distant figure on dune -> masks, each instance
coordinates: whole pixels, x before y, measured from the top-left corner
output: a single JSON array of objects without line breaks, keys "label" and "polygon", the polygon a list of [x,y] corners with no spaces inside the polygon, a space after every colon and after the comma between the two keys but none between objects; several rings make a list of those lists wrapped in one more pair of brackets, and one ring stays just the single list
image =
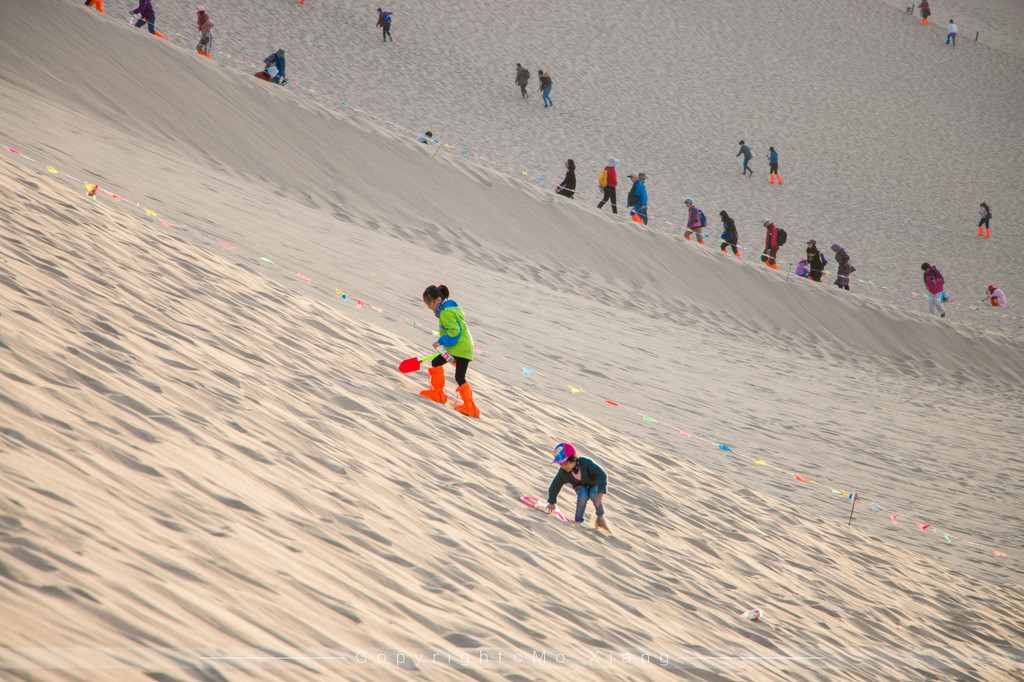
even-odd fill
[{"label": "distant figure on dune", "polygon": [[516,73],[515,82],[520,88],[522,98],[529,98],[529,95],[527,91],[527,87],[530,76],[529,70],[523,67],[521,63],[516,64],[517,69]]},{"label": "distant figure on dune", "polygon": [[922,19],[922,24],[926,25],[930,25],[929,17],[931,13],[929,4],[928,0],[922,0],[920,4],[920,12]]},{"label": "distant figure on dune", "polygon": [[131,12],[132,15],[140,15],[139,20],[135,23],[135,27],[141,27],[145,24],[148,24],[148,29],[151,34],[155,34],[155,11],[152,4],[152,0],[140,0],[138,7]]},{"label": "distant figure on dune", "polygon": [[630,214],[635,222],[639,222],[644,225],[648,225],[648,195],[645,182],[647,177],[645,173],[641,172],[636,177],[637,179],[631,191],[635,192],[636,199],[636,203],[630,210]]},{"label": "distant figure on dune", "polygon": [[428,144],[432,140],[433,136],[431,131],[427,131],[416,138],[417,142]]},{"label": "distant figure on dune", "polygon": [[213,23],[203,6],[196,7],[197,19],[197,25],[201,37],[197,45],[197,52],[201,55],[209,56],[212,55],[212,43],[213,39],[212,34]]},{"label": "distant figure on dune", "polygon": [[103,0],[85,0],[85,6],[94,6],[97,10],[97,11],[101,13],[105,13],[103,6]]},{"label": "distant figure on dune", "polygon": [[631,209],[631,214],[633,213],[632,209],[638,204],[639,198],[636,193],[636,188],[639,181],[637,174],[631,173],[626,176],[632,183],[627,195],[627,208]]},{"label": "distant figure on dune", "polygon": [[987,289],[987,297],[980,302],[987,302],[994,307],[1006,307],[1006,298],[1004,293],[998,288],[990,284]]},{"label": "distant figure on dune", "polygon": [[944,279],[937,267],[931,265],[926,262],[921,265],[925,285],[928,292],[929,308],[930,315],[935,313],[937,307],[940,312],[940,317],[944,318],[947,314],[943,303]]},{"label": "distant figure on dune", "polygon": [[[983,202],[980,205],[980,220],[978,224],[978,236],[983,236],[986,238],[990,238],[989,226],[989,222],[992,217],[992,213],[990,208],[987,203]],[[984,225],[984,234],[982,229]]]},{"label": "distant figure on dune", "polygon": [[738,241],[738,232],[734,221],[724,209],[719,214],[723,224],[723,231],[720,237],[722,241],[721,246],[721,252],[726,253],[727,247],[731,246],[733,255],[737,257],[741,257],[737,247]]},{"label": "distant figure on dune", "polygon": [[765,247],[760,259],[770,268],[775,270],[779,269],[776,262],[776,258],[779,248],[785,241],[785,232],[777,227],[767,218],[762,218],[762,226],[766,228]]},{"label": "distant figure on dune", "polygon": [[383,11],[381,8],[377,8],[378,18],[376,26],[382,28],[383,43],[393,39],[390,32],[392,20],[391,18],[392,12]]},{"label": "distant figure on dune", "polygon": [[599,176],[599,185],[603,191],[603,197],[598,203],[597,208],[600,209],[610,200],[613,214],[617,214],[616,195],[617,177],[615,167],[618,165],[619,161],[613,157],[609,157],[608,163]]},{"label": "distant figure on dune", "polygon": [[751,178],[753,175],[752,169],[749,168],[749,163],[753,156],[753,153],[750,148],[745,142],[744,140],[740,140],[740,149],[736,156],[739,157],[741,154],[744,158],[743,167],[743,174],[745,175],[749,170]]},{"label": "distant figure on dune", "polygon": [[815,240],[811,240],[807,242],[806,256],[809,270],[809,278],[816,282],[821,282],[823,272],[828,262],[824,255],[817,249]]},{"label": "distant figure on dune", "polygon": [[604,517],[603,498],[607,491],[607,476],[603,469],[588,458],[578,456],[575,447],[569,443],[561,443],[555,448],[552,464],[558,464],[560,468],[549,486],[546,510],[549,514],[555,509],[558,493],[565,484],[571,485],[576,493],[577,501],[574,523],[582,523],[588,500],[593,504],[596,513],[595,528],[606,531],[610,531]]},{"label": "distant figure on dune", "polygon": [[956,25],[953,19],[950,19],[949,24],[946,43],[947,45],[951,44],[955,47],[958,30]]},{"label": "distant figure on dune", "polygon": [[688,242],[691,238],[691,235],[695,233],[698,239],[698,244],[705,245],[703,233],[703,229],[706,225],[706,218],[702,211],[695,206],[692,198],[687,198],[683,201],[688,210],[688,215],[686,229],[684,233],[684,237]]},{"label": "distant figure on dune", "polygon": [[782,183],[781,175],[778,174],[778,155],[774,147],[770,147],[768,156],[770,169],[770,183],[774,183],[777,178],[778,184],[781,185]]},{"label": "distant figure on dune", "polygon": [[549,73],[538,69],[538,77],[540,82],[538,90],[541,91],[545,108],[553,106],[553,102],[550,97],[550,94],[553,82]]},{"label": "distant figure on dune", "polygon": [[269,77],[267,79],[274,83],[282,84],[286,82],[285,67],[285,52],[283,48],[271,54],[263,60],[265,67],[264,73]]},{"label": "distant figure on dune", "polygon": [[834,243],[831,248],[835,255],[838,267],[837,277],[834,283],[839,288],[849,291],[849,277],[855,270],[850,261],[850,257],[847,253],[844,248]]},{"label": "distant figure on dune", "polygon": [[474,359],[474,344],[465,320],[463,311],[455,301],[451,300],[448,288],[443,285],[429,285],[424,291],[422,297],[424,304],[433,311],[439,322],[439,337],[432,346],[442,352],[432,362],[429,371],[431,387],[420,394],[442,404],[447,402],[447,395],[444,390],[445,382],[444,365],[450,362],[456,363],[455,378],[458,385],[457,392],[462,401],[454,405],[454,409],[477,419],[481,413],[475,404],[472,391],[465,378],[469,363]]},{"label": "distant figure on dune", "polygon": [[568,159],[565,164],[566,172],[565,176],[563,180],[556,189],[556,193],[573,199],[575,194],[576,181],[575,170],[575,164],[573,159]]}]

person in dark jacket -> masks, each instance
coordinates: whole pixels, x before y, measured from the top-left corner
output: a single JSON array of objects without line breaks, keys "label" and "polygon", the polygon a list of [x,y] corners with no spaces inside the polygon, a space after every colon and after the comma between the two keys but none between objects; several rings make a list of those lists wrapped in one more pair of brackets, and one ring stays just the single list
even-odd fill
[{"label": "person in dark jacket", "polygon": [[578,456],[575,447],[569,443],[560,443],[555,449],[552,464],[558,464],[560,468],[549,486],[546,510],[549,514],[555,509],[558,493],[565,484],[571,485],[577,494],[577,503],[575,515],[575,523],[583,523],[584,513],[588,500],[593,503],[597,515],[595,523],[596,528],[611,532],[604,517],[603,498],[607,491],[607,477],[602,468],[588,458]]},{"label": "person in dark jacket", "polygon": [[781,175],[778,174],[778,154],[774,148],[775,147],[770,147],[768,157],[769,161],[770,181],[773,185],[777,177],[778,183],[780,186],[782,183]]},{"label": "person in dark jacket", "polygon": [[285,52],[283,48],[273,53],[263,60],[267,70],[274,66],[277,70],[277,74],[272,76],[271,81],[275,83],[281,83],[285,81]]},{"label": "person in dark jacket", "polygon": [[522,98],[529,98],[527,87],[530,76],[529,71],[519,63],[516,64],[517,69],[515,81],[515,84],[520,87]]},{"label": "person in dark jacket", "polygon": [[627,196],[627,208],[631,208],[637,205],[639,198],[636,192],[637,185],[639,181],[636,174],[631,173],[626,176],[632,183]]},{"label": "person in dark jacket", "polygon": [[835,283],[836,286],[841,289],[849,290],[849,277],[855,270],[850,261],[850,257],[847,253],[844,248],[834,243],[831,248],[835,255],[837,266],[837,277]]},{"label": "person in dark jacket", "polygon": [[779,269],[776,263],[776,258],[779,247],[778,238],[778,231],[775,225],[766,218],[762,219],[762,226],[766,228],[765,247],[760,259],[770,268],[775,270]]},{"label": "person in dark jacket", "polygon": [[542,92],[542,96],[545,108],[553,107],[553,102],[550,95],[553,83],[550,73],[538,70],[539,86],[538,90]]},{"label": "person in dark jacket", "polygon": [[815,240],[809,240],[807,244],[806,256],[809,270],[809,278],[816,282],[821,282],[824,269],[827,264],[827,260],[821,252],[817,249]]},{"label": "person in dark jacket", "polygon": [[151,0],[139,0],[139,5],[130,13],[133,15],[140,15],[139,20],[135,23],[135,27],[141,27],[145,24],[148,24],[148,29],[151,34],[155,34],[155,12]]},{"label": "person in dark jacket", "polygon": [[723,224],[723,232],[721,235],[721,252],[726,253],[727,247],[731,246],[734,257],[742,257],[737,248],[738,240],[738,232],[734,221],[724,209],[719,214]]},{"label": "person in dark jacket", "polygon": [[567,171],[563,180],[556,189],[556,193],[570,198],[574,198],[576,185],[575,166],[573,159],[568,159],[565,165]]},{"label": "person in dark jacket", "polygon": [[[980,219],[978,225],[978,236],[983,236],[986,238],[990,238],[989,225],[992,215],[991,209],[985,201],[980,204]],[[984,225],[984,234],[982,229]]]},{"label": "person in dark jacket", "polygon": [[637,201],[636,205],[629,210],[635,222],[638,218],[640,223],[648,225],[648,195],[646,187],[646,183],[647,175],[642,172],[637,175],[637,181],[634,187],[636,195]]},{"label": "person in dark jacket", "polygon": [[749,167],[749,162],[753,157],[753,153],[750,147],[746,144],[744,140],[739,140],[740,149],[736,156],[743,156],[743,175],[749,172],[751,178],[753,175],[753,171]]},{"label": "person in dark jacket", "polygon": [[378,16],[378,20],[375,26],[383,28],[382,29],[383,42],[393,41],[390,31],[392,21],[391,18],[392,12],[383,11],[381,8],[377,8]]}]

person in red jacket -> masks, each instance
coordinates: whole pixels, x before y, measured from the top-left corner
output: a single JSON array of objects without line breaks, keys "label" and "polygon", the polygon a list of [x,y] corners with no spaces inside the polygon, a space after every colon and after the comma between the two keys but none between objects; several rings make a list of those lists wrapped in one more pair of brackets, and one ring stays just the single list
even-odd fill
[{"label": "person in red jacket", "polygon": [[197,50],[198,54],[210,57],[212,54],[212,29],[214,25],[208,14],[203,6],[197,6],[196,10],[197,16],[197,26],[200,33],[201,37],[197,45]]},{"label": "person in red jacket", "polygon": [[763,218],[762,225],[766,228],[765,249],[761,256],[761,260],[770,268],[777,270],[779,269],[776,263],[776,256],[779,248],[778,237],[778,231],[774,223],[770,222],[768,218]]},{"label": "person in red jacket", "polygon": [[390,40],[393,41],[390,34],[391,22],[391,17],[392,13],[384,11],[380,8],[377,8],[378,14],[378,20],[376,26],[381,27],[382,31],[383,41],[386,42]]},{"label": "person in red jacket", "polygon": [[604,193],[602,200],[598,203],[597,208],[601,209],[606,203],[610,201],[613,214],[617,214],[616,195],[617,177],[615,168],[620,161],[611,156],[608,160],[608,164],[603,171],[599,182]]}]

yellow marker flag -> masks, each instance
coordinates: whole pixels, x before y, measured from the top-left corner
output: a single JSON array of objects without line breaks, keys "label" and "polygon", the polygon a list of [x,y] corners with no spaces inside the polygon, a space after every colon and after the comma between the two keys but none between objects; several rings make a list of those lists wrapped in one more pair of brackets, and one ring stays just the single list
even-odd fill
[{"label": "yellow marker flag", "polygon": [[87,196],[92,197],[90,198],[95,198],[98,189],[98,185],[93,184],[85,182],[84,184],[87,189]]},{"label": "yellow marker flag", "polygon": [[583,392],[583,389],[575,387],[574,387],[570,385],[569,388],[570,388],[572,393],[574,394],[576,393]]},{"label": "yellow marker flag", "polygon": [[760,459],[755,461],[756,464],[767,466],[769,464],[765,461]]},{"label": "yellow marker flag", "polygon": [[58,173],[57,169],[56,169],[52,166],[47,166],[47,170],[50,172],[55,174]]},{"label": "yellow marker flag", "polygon": [[157,214],[156,212],[152,210],[145,207],[144,208],[144,209],[147,214],[148,215],[152,216],[156,216]]}]

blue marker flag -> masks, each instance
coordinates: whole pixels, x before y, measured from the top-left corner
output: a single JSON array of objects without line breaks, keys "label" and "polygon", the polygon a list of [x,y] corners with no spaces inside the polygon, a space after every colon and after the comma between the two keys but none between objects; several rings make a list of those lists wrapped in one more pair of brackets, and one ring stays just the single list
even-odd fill
[{"label": "blue marker flag", "polygon": [[728,452],[733,452],[729,446],[724,444],[720,444],[716,447],[721,450],[730,451]]}]

